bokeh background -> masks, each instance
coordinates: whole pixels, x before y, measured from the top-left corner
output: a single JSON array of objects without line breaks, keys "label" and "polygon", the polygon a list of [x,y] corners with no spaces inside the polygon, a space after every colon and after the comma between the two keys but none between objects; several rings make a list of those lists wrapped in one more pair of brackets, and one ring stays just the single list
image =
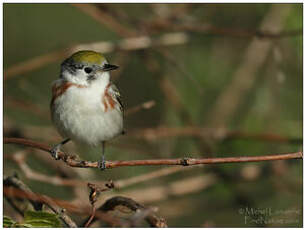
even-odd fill
[{"label": "bokeh background", "polygon": [[[108,160],[124,160],[193,157],[224,157],[262,155],[302,151],[302,99],[303,71],[302,4],[6,4],[4,6],[3,54],[4,72],[4,136],[28,138],[51,146],[62,140],[50,121],[49,106],[51,95],[51,83],[58,78],[60,63],[73,52],[80,49],[93,49],[104,53],[109,62],[120,66],[119,70],[112,73],[113,80],[120,90],[126,110],[125,123],[127,134],[113,140],[107,145],[106,156]],[[16,175],[35,192],[81,205],[89,205],[87,182],[102,183],[110,179],[122,186],[100,196],[98,203],[102,204],[107,199],[115,195],[127,196],[148,207],[157,207],[157,214],[165,219],[170,227],[302,227],[302,160],[210,165],[191,167],[123,167],[101,172],[93,169],[76,169],[54,160],[44,152],[15,145],[4,145],[4,175]],[[69,143],[64,148],[65,152],[78,154],[83,160],[98,160],[101,151]],[[4,198],[4,214],[22,222],[22,218]],[[74,179],[80,183],[55,184],[51,178],[67,181]],[[79,224],[86,218],[72,213],[72,217]],[[257,210],[256,215],[244,214],[247,209]],[[149,179],[152,172],[160,172],[159,176]],[[261,210],[272,209],[272,216]],[[96,222],[92,226],[106,226],[101,222]],[[142,175],[146,175],[145,180],[138,179]],[[144,221],[139,226],[146,226]]]}]

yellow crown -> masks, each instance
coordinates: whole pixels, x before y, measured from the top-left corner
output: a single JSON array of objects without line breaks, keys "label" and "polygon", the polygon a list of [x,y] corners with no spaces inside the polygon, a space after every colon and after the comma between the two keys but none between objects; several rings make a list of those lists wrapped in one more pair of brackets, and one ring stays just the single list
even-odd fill
[{"label": "yellow crown", "polygon": [[104,60],[105,62],[105,57],[100,53],[94,51],[84,50],[83,51],[79,51],[75,53],[70,57],[74,62],[83,63],[96,64],[100,65]]}]

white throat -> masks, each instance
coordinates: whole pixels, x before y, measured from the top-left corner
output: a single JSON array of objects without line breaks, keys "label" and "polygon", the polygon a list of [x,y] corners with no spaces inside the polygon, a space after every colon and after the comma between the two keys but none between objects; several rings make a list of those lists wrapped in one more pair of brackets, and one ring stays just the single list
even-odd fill
[{"label": "white throat", "polygon": [[95,78],[90,80],[88,80],[88,76],[82,71],[77,71],[75,76],[68,71],[65,71],[61,74],[63,75],[63,79],[67,80],[69,82],[80,85],[89,87],[90,86],[98,86],[101,88],[103,88],[107,86],[110,81],[110,76],[109,72],[96,72],[95,74]]}]

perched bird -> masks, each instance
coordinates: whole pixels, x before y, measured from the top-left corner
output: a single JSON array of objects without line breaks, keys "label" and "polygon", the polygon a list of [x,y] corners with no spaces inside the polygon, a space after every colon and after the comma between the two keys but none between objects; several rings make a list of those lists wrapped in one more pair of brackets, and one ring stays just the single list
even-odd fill
[{"label": "perched bird", "polygon": [[102,146],[102,157],[99,162],[99,169],[106,169],[104,153],[105,149],[105,141],[109,140],[119,135],[124,133],[123,128],[123,106],[121,100],[120,94],[116,86],[110,81],[110,71],[118,68],[118,66],[109,64],[102,54],[97,52],[84,50],[77,52],[65,60],[61,65],[60,78],[53,83],[52,88],[52,98],[50,106],[52,120],[58,131],[64,139],[62,142],[54,146],[51,151],[54,158],[58,160],[58,154],[61,146],[71,140],[80,143],[84,143],[93,146]]}]

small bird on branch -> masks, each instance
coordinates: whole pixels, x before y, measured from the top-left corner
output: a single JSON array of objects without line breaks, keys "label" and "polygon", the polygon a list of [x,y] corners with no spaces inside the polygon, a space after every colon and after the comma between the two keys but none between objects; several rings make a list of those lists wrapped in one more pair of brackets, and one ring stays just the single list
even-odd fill
[{"label": "small bird on branch", "polygon": [[123,125],[123,107],[120,94],[117,88],[110,80],[110,71],[118,68],[118,66],[109,64],[103,55],[97,52],[84,50],[75,53],[64,61],[61,66],[60,78],[53,83],[52,90],[52,98],[50,106],[52,120],[59,133],[66,139],[53,147],[51,151],[54,158],[58,160],[58,154],[60,147],[71,140],[93,146],[102,146],[102,157],[99,162],[99,168],[103,170],[106,168],[105,159],[105,142],[121,134],[124,134]]}]

